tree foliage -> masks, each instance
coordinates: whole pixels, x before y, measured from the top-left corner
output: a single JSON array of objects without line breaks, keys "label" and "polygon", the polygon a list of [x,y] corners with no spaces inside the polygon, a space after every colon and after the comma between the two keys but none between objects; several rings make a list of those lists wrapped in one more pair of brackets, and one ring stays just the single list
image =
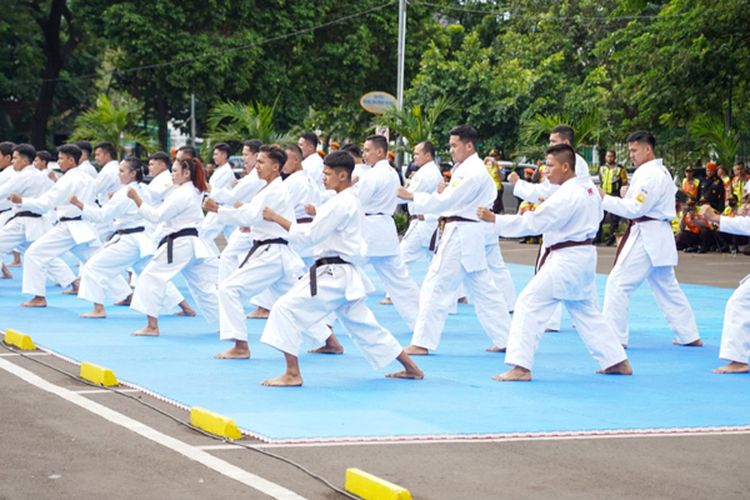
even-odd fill
[{"label": "tree foliage", "polygon": [[236,145],[249,138],[258,139],[267,144],[276,143],[280,144],[292,140],[291,135],[279,133],[274,125],[274,117],[276,106],[276,101],[271,107],[258,102],[253,102],[245,104],[233,101],[218,103],[209,113],[207,117],[207,124],[209,132],[208,139],[210,144],[215,144],[221,142],[228,142]]},{"label": "tree foliage", "polygon": [[388,108],[385,113],[376,118],[375,122],[379,125],[388,127],[393,132],[406,139],[409,145],[414,145],[424,141],[436,141],[437,128],[442,115],[456,107],[455,100],[440,95],[428,106],[424,108],[418,103],[407,106],[400,110],[395,107]]},{"label": "tree foliage", "polygon": [[122,97],[116,105],[104,94],[99,94],[95,107],[84,112],[77,117],[74,124],[74,130],[70,138],[72,140],[88,140],[96,142],[108,142],[116,146],[120,155],[131,142],[137,144],[148,150],[151,142],[147,133],[136,127],[136,123],[140,109],[137,102],[128,96]]}]

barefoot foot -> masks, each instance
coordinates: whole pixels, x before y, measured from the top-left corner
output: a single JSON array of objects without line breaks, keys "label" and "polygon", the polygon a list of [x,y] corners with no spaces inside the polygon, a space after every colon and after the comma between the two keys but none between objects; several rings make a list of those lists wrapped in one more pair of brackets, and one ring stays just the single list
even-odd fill
[{"label": "barefoot foot", "polygon": [[302,386],[303,382],[301,375],[291,375],[286,373],[280,376],[264,380],[261,383],[261,385],[271,387],[297,387]]},{"label": "barefoot foot", "polygon": [[121,301],[114,303],[115,306],[130,306],[132,298],[132,294],[130,294],[127,298]]},{"label": "barefoot foot", "polygon": [[159,330],[148,327],[144,327],[144,328],[131,332],[131,335],[136,336],[159,336]]},{"label": "barefoot foot", "polygon": [[687,347],[701,347],[704,345],[702,340],[701,339],[697,339],[697,340],[687,343],[683,344],[678,342],[675,340],[673,340],[673,344],[675,345]]},{"label": "barefoot foot", "polygon": [[393,303],[391,298],[386,296],[386,297],[378,302],[378,304],[383,305],[392,305]]},{"label": "barefoot foot", "polygon": [[722,374],[741,374],[750,372],[750,366],[746,363],[733,361],[723,366],[712,370],[713,373]]},{"label": "barefoot foot", "polygon": [[404,350],[408,355],[412,356],[416,355],[417,356],[425,356],[429,354],[429,350],[423,347],[418,346],[414,345],[410,345],[406,347],[405,346]]},{"label": "barefoot foot", "polygon": [[498,381],[504,382],[515,381],[531,381],[532,379],[531,371],[519,366],[515,366],[515,367],[501,374],[496,375],[492,377],[493,380]]},{"label": "barefoot foot", "polygon": [[2,275],[0,277],[3,279],[12,279],[13,275],[5,264],[2,264],[1,271]]},{"label": "barefoot foot", "polygon": [[599,370],[595,373],[601,374],[610,375],[632,375],[633,373],[632,367],[629,362],[630,361],[626,359],[622,361],[605,369]]},{"label": "barefoot foot", "polygon": [[332,332],[331,335],[325,340],[325,345],[319,348],[310,350],[309,349],[308,353],[317,354],[330,354],[339,355],[344,353],[344,349],[335,336]]},{"label": "barefoot foot", "polygon": [[47,302],[45,298],[43,297],[38,297],[38,296],[31,299],[21,304],[21,306],[26,307],[47,307]]},{"label": "barefoot foot", "polygon": [[269,316],[270,312],[269,310],[262,307],[258,307],[253,311],[249,313],[245,316],[249,319],[267,319]]},{"label": "barefoot foot", "polygon": [[424,374],[421,370],[417,369],[417,370],[410,369],[391,373],[385,375],[386,378],[392,378],[407,379],[420,380],[424,379]]},{"label": "barefoot foot", "polygon": [[249,359],[251,356],[250,350],[247,348],[239,348],[235,346],[223,352],[215,354],[212,358],[219,359]]},{"label": "barefoot foot", "polygon": [[93,311],[88,313],[84,313],[80,315],[81,318],[92,319],[102,319],[106,318],[106,313],[104,312]]}]

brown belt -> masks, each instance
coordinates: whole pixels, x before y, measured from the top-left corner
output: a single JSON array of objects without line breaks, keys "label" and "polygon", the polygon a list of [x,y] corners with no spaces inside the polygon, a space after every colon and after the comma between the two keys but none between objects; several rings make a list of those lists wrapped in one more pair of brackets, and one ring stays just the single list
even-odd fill
[{"label": "brown belt", "polygon": [[546,261],[549,254],[553,251],[571,247],[582,246],[588,246],[594,244],[594,239],[588,239],[584,241],[565,241],[554,244],[548,247],[545,247],[544,252],[539,260],[537,265],[536,272],[540,270]]},{"label": "brown belt", "polygon": [[416,214],[414,215],[410,215],[409,217],[409,221],[417,220],[424,221],[425,219],[424,215],[422,214]]},{"label": "brown belt", "polygon": [[641,223],[649,221],[654,221],[661,220],[646,216],[642,216],[637,218],[629,220],[625,231],[617,247],[613,266],[617,262],[620,254],[630,234],[633,224],[637,223]]},{"label": "brown belt", "polygon": [[430,242],[429,246],[429,250],[434,252],[437,250],[438,242],[442,237],[446,224],[456,222],[469,222],[476,223],[480,221],[459,216],[448,216],[446,217],[439,217],[438,222],[438,226],[433,233]]}]

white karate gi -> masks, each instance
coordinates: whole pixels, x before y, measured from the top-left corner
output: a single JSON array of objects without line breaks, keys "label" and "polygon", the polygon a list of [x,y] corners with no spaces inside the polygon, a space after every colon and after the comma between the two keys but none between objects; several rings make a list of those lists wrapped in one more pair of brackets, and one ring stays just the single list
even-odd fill
[{"label": "white karate gi", "polygon": [[364,238],[367,244],[368,263],[372,265],[382,282],[386,292],[391,297],[394,307],[407,324],[410,330],[414,329],[419,307],[419,289],[410,276],[406,266],[401,259],[398,235],[393,217],[398,201],[397,190],[400,185],[398,175],[386,160],[380,160],[370,170],[365,172],[353,188],[359,197],[365,216]]},{"label": "white karate gi", "polygon": [[368,164],[361,163],[356,164],[352,173],[352,183],[356,183],[363,173],[370,170],[371,168]]},{"label": "white karate gi", "polygon": [[[506,345],[510,322],[507,305],[488,268],[485,244],[485,227],[478,222],[459,221],[446,224],[437,251],[422,285],[419,303],[419,312],[411,344],[435,351],[438,347],[447,315],[455,303],[455,292],[463,281],[473,298],[476,314],[485,332],[490,338],[494,346],[503,349]],[[442,193],[414,193],[413,208],[419,213],[458,216],[475,221],[477,208],[491,206],[497,194],[495,185],[478,156],[473,154],[454,169],[451,182]]]},{"label": "white karate gi", "polygon": [[[15,249],[25,249],[27,245],[42,236],[51,227],[46,217],[38,217],[18,216],[19,210],[11,205],[6,219],[0,226],[0,255],[3,255]],[[15,175],[6,177],[5,181],[0,184],[0,199],[5,200],[15,192],[24,198],[32,198],[40,196],[55,184],[42,172],[36,169],[33,165],[29,165]]]},{"label": "white karate gi", "polygon": [[[238,268],[239,264],[252,246],[254,236],[248,232],[239,228],[249,226],[248,222],[241,225],[226,224],[234,228],[227,240],[227,244],[221,253],[219,261],[219,285],[223,282],[228,276]],[[210,198],[220,204],[230,208],[237,202],[250,203],[255,195],[267,184],[264,180],[259,179],[257,172],[254,168],[233,187],[218,189],[211,192]],[[219,221],[220,224],[227,221]]]},{"label": "white karate gi", "polygon": [[[25,253],[22,286],[22,293],[40,296],[46,296],[46,283],[45,276],[51,262],[68,251],[72,251],[82,262],[86,261],[100,243],[94,225],[84,220],[61,221],[62,218],[81,217],[81,211],[69,203],[69,199],[75,194],[84,204],[93,204],[95,199],[95,181],[77,166],[68,171],[44,193],[37,197],[23,199],[18,210],[44,214],[55,209],[59,222],[47,232],[33,242]],[[64,286],[71,284],[75,280],[75,276],[66,265],[64,274],[55,280]]]},{"label": "white karate gi", "polygon": [[[220,340],[236,340],[247,341],[247,329],[243,301],[270,287],[278,287],[281,292],[287,291],[304,268],[303,260],[286,244],[265,244],[258,247],[246,261],[243,255],[244,264],[228,276],[219,286],[220,330]],[[219,211],[219,220],[245,224],[251,227],[251,233],[256,241],[281,238],[285,240],[289,237],[287,231],[277,224],[263,219],[263,210],[267,206],[288,220],[294,220],[294,211],[288,190],[281,178],[277,177],[254,196],[252,202],[239,208],[221,207]]]},{"label": "white karate gi", "polygon": [[[218,254],[218,247],[216,247],[214,240],[223,232],[225,232],[226,226],[219,221],[216,213],[210,212],[206,214],[200,229],[200,236]],[[209,181],[211,188],[209,195],[211,198],[214,191],[230,190],[235,179],[234,173],[230,164],[226,163],[214,171]],[[226,231],[225,236],[228,240],[230,233]]]},{"label": "white karate gi", "polygon": [[[538,183],[531,183],[521,179],[515,185],[513,191],[513,195],[526,201],[538,205],[553,194],[558,187],[550,183],[545,177]],[[558,304],[549,317],[546,328],[550,330],[557,331],[561,330],[562,312],[562,304]],[[577,179],[590,179],[590,173],[588,164],[583,157],[576,153],[575,157],[576,161],[575,168]],[[595,290],[593,300],[598,304],[598,299]]]},{"label": "white karate gi", "polygon": [[[596,250],[592,244],[550,250],[544,264],[520,294],[512,320],[505,361],[508,365],[516,365],[531,370],[533,366],[534,356],[549,316],[560,302],[564,304],[575,322],[577,331],[592,356],[603,370],[626,359],[625,353],[614,330],[604,318],[593,299],[595,286]],[[574,177],[561,185],[537,210],[520,215],[497,215],[494,227],[496,233],[506,237],[517,237],[542,234],[545,248],[564,242],[582,242],[595,239],[603,213],[599,193],[589,178]]]},{"label": "white karate gi", "polygon": [[[411,218],[408,229],[401,240],[399,248],[403,263],[408,265],[422,258],[432,259],[434,251],[429,248],[431,240],[437,228],[437,216],[433,214],[420,214],[415,211],[413,203],[409,202],[408,208]],[[443,176],[435,163],[430,161],[418,169],[407,183],[406,188],[413,193],[418,192],[431,193],[435,192],[439,183],[443,181]]]},{"label": "white karate gi", "polygon": [[[131,186],[144,196],[144,187],[135,182],[119,189],[107,204],[100,208],[94,205],[85,205],[82,214],[84,219],[101,224],[107,224],[113,232],[113,237],[102,246],[82,267],[78,298],[89,302],[103,304],[107,290],[113,301],[117,302],[125,299],[133,292],[124,277],[123,273],[131,266],[142,268],[145,264],[142,260],[150,257],[155,251],[155,243],[151,234],[145,230],[144,222],[135,203],[126,195]],[[184,299],[173,284],[168,282],[165,303],[165,308],[174,308]],[[144,229],[140,232],[125,234],[115,234],[120,230],[127,230],[140,227]]]},{"label": "white karate gi", "polygon": [[[719,358],[746,364],[750,361],[750,274],[741,279],[739,287],[733,293],[727,303],[725,310]],[[721,216],[720,223],[721,232],[739,235],[750,236],[750,216],[741,216],[731,217]]]},{"label": "white karate gi", "polygon": [[658,305],[666,318],[679,344],[686,344],[700,339],[693,311],[675,276],[674,267],[679,262],[671,222],[675,217],[675,196],[677,189],[669,172],[663,165],[661,159],[655,159],[641,165],[636,169],[625,197],[604,196],[603,209],[624,218],[633,219],[645,216],[657,219],[633,224],[626,242],[622,247],[619,257],[607,280],[603,310],[603,314],[616,330],[622,344],[628,345],[629,330],[628,323],[628,308],[630,295],[647,279]]},{"label": "white karate gi", "polygon": [[98,172],[91,162],[87,159],[80,163],[77,167],[94,179],[97,179]]},{"label": "white karate gi", "polygon": [[[325,319],[331,312],[335,312],[355,343],[362,351],[366,360],[376,369],[382,368],[391,362],[402,352],[402,348],[389,331],[378,324],[373,313],[365,304],[366,294],[374,289],[361,266],[365,261],[365,244],[363,236],[364,218],[359,200],[352,189],[347,188],[318,207],[314,221],[309,224],[292,224],[288,237],[291,242],[306,246],[315,246],[316,258],[338,256],[351,264],[329,264],[317,268],[317,295],[311,296],[309,274],[305,274],[290,291],[278,300],[272,309],[260,341],[291,355],[298,356],[303,339],[301,331]],[[327,335],[321,330],[323,336],[314,339],[323,344]]]},{"label": "white karate gi", "polygon": [[[218,319],[218,298],[217,293],[218,265],[216,255],[212,250],[201,238],[193,236],[184,236],[173,240],[173,263],[168,263],[168,242],[161,245],[139,277],[130,308],[149,316],[157,317],[161,309],[165,307],[167,285],[178,273],[182,273],[199,310],[208,322],[212,323]],[[154,224],[160,224],[160,238],[187,228],[199,228],[203,220],[202,195],[190,181],[174,188],[168,195],[164,203],[157,207],[142,203],[138,211],[144,218]]]},{"label": "white karate gi", "polygon": [[319,190],[324,191],[324,186],[322,181],[323,175],[323,166],[324,168],[323,160],[317,152],[314,152],[301,161],[303,170],[310,176],[313,181],[313,183]]},{"label": "white karate gi", "polygon": [[[0,198],[0,225],[4,224],[13,214],[13,204],[8,200],[7,197]],[[9,165],[0,172],[0,186],[3,186],[16,172],[12,165]]]}]

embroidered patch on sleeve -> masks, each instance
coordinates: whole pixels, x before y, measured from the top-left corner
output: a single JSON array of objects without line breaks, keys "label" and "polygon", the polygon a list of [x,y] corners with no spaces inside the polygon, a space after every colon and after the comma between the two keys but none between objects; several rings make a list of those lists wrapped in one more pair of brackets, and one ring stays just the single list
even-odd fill
[{"label": "embroidered patch on sleeve", "polygon": [[644,193],[638,193],[635,198],[638,203],[644,203],[646,199],[646,197]]}]

